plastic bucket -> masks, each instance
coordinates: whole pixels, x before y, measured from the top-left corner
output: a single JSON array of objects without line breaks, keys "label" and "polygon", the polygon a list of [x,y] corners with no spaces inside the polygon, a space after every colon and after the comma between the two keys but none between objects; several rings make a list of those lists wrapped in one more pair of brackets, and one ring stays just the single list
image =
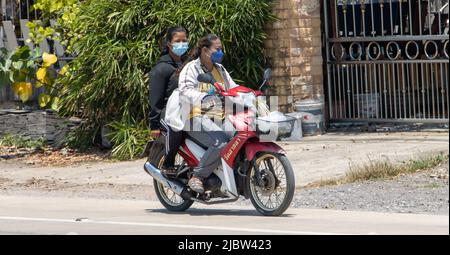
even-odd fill
[{"label": "plastic bucket", "polygon": [[325,129],[324,122],[324,118],[323,114],[324,104],[323,100],[317,99],[313,99],[311,100],[303,100],[295,104],[295,111],[302,114],[302,130],[303,136],[308,136],[319,135],[323,133]]},{"label": "plastic bucket", "polygon": [[301,113],[297,112],[292,112],[294,113],[287,113],[286,115],[290,116],[296,119],[291,135],[289,137],[281,139],[283,141],[297,141],[301,140],[303,136],[302,129],[302,121],[303,117]]}]

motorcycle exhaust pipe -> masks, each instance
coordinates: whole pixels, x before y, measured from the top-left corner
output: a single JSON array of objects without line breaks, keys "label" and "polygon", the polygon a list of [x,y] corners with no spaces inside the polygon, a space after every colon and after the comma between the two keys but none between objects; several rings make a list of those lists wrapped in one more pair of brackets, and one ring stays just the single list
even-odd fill
[{"label": "motorcycle exhaust pipe", "polygon": [[181,196],[183,192],[185,189],[185,185],[178,182],[179,181],[170,180],[163,176],[160,170],[147,161],[144,165],[144,167],[145,171],[150,175],[157,181],[162,184],[165,188],[168,188],[175,192],[176,194]]}]

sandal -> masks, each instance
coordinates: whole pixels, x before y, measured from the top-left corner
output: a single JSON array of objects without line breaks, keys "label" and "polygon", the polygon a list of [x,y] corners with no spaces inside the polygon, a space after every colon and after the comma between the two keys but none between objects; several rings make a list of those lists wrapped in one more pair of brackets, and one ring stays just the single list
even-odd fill
[{"label": "sandal", "polygon": [[205,192],[204,191],[203,182],[197,177],[193,177],[189,180],[188,185],[188,186],[194,191],[201,194]]}]

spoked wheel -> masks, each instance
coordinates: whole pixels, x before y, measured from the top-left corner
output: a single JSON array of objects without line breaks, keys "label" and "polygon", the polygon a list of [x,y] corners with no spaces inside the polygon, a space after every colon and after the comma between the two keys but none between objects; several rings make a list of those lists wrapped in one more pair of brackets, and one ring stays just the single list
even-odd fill
[{"label": "spoked wheel", "polygon": [[255,162],[260,174],[260,179],[258,176],[255,167],[251,167],[248,173],[247,184],[250,191],[250,199],[255,208],[262,214],[266,216],[278,216],[285,212],[290,205],[294,196],[295,186],[295,180],[292,167],[286,156],[278,154],[266,153],[262,153],[257,156]]},{"label": "spoked wheel", "polygon": [[[154,185],[156,194],[159,200],[167,210],[172,211],[184,211],[188,209],[194,202],[190,200],[185,200],[180,196],[174,192],[170,189],[166,188],[161,184],[154,179]],[[163,150],[158,156],[156,162],[158,162],[156,166],[160,169],[163,163],[165,158]],[[181,156],[177,155],[175,161],[175,165],[180,165],[185,161]]]}]

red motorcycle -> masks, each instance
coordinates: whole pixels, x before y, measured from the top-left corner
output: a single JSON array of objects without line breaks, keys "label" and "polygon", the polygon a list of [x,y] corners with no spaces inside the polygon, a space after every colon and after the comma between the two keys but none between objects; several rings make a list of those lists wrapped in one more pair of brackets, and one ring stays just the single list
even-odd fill
[{"label": "red motorcycle", "polygon": [[[243,105],[242,109],[233,111],[225,116],[226,126],[234,128],[230,133],[233,138],[221,151],[221,165],[204,182],[205,193],[201,194],[192,191],[187,184],[206,149],[187,136],[180,149],[176,159],[177,173],[170,175],[163,174],[158,168],[163,164],[165,154],[163,137],[152,143],[148,159],[144,166],[145,171],[154,178],[154,186],[159,201],[170,211],[185,211],[195,202],[206,204],[213,204],[233,202],[238,200],[240,196],[250,199],[257,211],[266,216],[278,216],[285,212],[292,202],[295,189],[295,180],[293,170],[284,150],[274,142],[268,141],[262,141],[261,137],[265,135],[275,139],[288,136],[292,132],[296,119],[288,116],[281,120],[271,120],[266,107],[254,107],[256,103],[262,104],[263,93],[241,86],[225,91],[207,75],[203,74],[198,77],[199,81],[213,84],[218,95],[226,100],[227,98],[240,101]],[[260,90],[270,78],[271,72],[268,68],[264,74],[264,82]],[[265,112],[261,114],[262,108]]]}]

